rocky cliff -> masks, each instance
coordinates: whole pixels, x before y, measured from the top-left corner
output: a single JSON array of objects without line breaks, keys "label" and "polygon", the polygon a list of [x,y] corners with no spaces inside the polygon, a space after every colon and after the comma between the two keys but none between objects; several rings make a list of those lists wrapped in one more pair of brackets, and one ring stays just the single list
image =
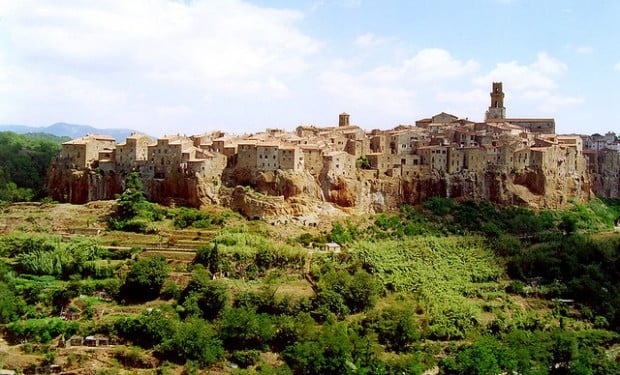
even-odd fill
[{"label": "rocky cliff", "polygon": [[93,170],[79,170],[58,168],[56,164],[52,164],[48,171],[45,181],[46,190],[53,199],[62,202],[81,204],[89,202],[89,201],[114,199],[115,194],[122,193],[122,187],[119,179],[113,175],[104,175]]},{"label": "rocky cliff", "polygon": [[[252,174],[248,171],[231,169],[226,171],[221,180],[202,178],[196,175],[177,173],[165,179],[156,179],[143,175],[144,192],[150,200],[166,204],[179,204],[197,207],[210,204],[220,204],[239,212],[249,218],[258,218],[273,222],[286,222],[295,221],[307,224],[315,223],[321,215],[334,215],[339,212],[373,213],[396,209],[403,204],[417,204],[430,197],[485,199],[501,204],[527,205],[532,208],[559,208],[566,204],[569,198],[585,202],[591,197],[591,185],[589,176],[562,170],[546,173],[540,170],[524,170],[519,173],[500,170],[475,173],[464,171],[452,174],[434,171],[429,171],[407,179],[396,176],[379,175],[376,171],[359,170],[350,178],[329,174],[314,176],[307,171],[285,171],[279,170]],[[113,199],[114,195],[121,192],[124,182],[119,175],[64,169],[51,166],[47,178],[47,190],[53,198],[61,202],[82,203],[94,200]],[[610,172],[605,179],[596,180],[597,186],[614,186],[608,195],[618,194],[617,176]],[[615,185],[607,183],[609,179],[616,181]]]},{"label": "rocky cliff", "polygon": [[593,179],[594,190],[598,195],[610,198],[620,198],[620,153],[614,150],[604,150],[596,155],[593,168],[594,168],[596,172]]}]

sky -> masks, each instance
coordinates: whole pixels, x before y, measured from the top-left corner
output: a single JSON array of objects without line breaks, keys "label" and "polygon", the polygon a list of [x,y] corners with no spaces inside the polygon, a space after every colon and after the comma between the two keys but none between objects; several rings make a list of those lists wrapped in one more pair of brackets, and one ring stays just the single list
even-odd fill
[{"label": "sky", "polygon": [[620,132],[620,0],[471,0],[467,1],[427,0],[96,0],[0,0],[0,124],[46,126],[59,121],[105,128],[131,128],[157,137],[167,134],[199,134],[218,129],[232,134],[253,133],[272,127],[293,131],[299,125],[334,126],[341,112],[349,112],[351,123],[366,129],[389,129],[443,112],[483,122],[492,82],[503,82],[507,117],[555,118],[558,134]]}]

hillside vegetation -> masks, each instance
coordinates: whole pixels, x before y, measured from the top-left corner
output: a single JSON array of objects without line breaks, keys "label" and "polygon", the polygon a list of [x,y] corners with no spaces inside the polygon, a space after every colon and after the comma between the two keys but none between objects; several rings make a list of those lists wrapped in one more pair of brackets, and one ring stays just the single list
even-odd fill
[{"label": "hillside vegetation", "polygon": [[44,177],[53,157],[60,152],[60,144],[70,139],[66,137],[62,137],[41,133],[31,133],[23,135],[10,132],[0,132],[0,201],[10,202],[27,201],[40,199],[46,196],[44,189]]},{"label": "hillside vegetation", "polygon": [[[618,212],[616,202],[593,200],[589,205],[574,204],[569,210],[534,212],[520,207],[497,207],[483,201],[462,201],[434,198],[417,207],[404,206],[400,211],[336,222],[328,229],[272,226],[214,207],[206,211],[184,208],[164,208],[145,201],[137,179],[131,179],[128,188],[115,204],[3,206],[1,215],[0,262],[0,319],[6,344],[0,353],[3,367],[26,369],[56,365],[76,373],[192,374],[197,373],[274,374],[417,374],[437,372],[444,374],[620,374],[618,362],[620,317],[620,237],[613,231]],[[114,344],[94,348],[57,345],[75,335],[111,338]],[[341,250],[326,250],[329,242],[339,243]]]}]

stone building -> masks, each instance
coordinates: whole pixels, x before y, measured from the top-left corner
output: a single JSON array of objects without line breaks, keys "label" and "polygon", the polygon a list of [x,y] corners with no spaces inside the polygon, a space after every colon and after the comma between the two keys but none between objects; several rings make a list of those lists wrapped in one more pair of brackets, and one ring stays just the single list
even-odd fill
[{"label": "stone building", "polygon": [[304,168],[309,171],[312,175],[317,176],[320,174],[323,168],[323,159],[321,150],[318,145],[312,144],[305,144],[299,146],[302,153],[304,162]]},{"label": "stone building", "polygon": [[323,173],[330,175],[334,175],[348,177],[353,177],[356,169],[356,160],[353,155],[351,155],[343,151],[333,151],[323,154]]},{"label": "stone building", "polygon": [[[423,199],[431,194],[483,197],[490,192],[485,189],[503,178],[520,178],[517,185],[523,187],[524,180],[539,182],[532,174],[555,177],[555,184],[561,184],[588,169],[602,171],[596,149],[619,148],[614,137],[556,136],[554,119],[507,119],[502,82],[494,82],[485,121],[476,123],[444,112],[416,121],[415,125],[399,125],[390,130],[373,130],[368,132],[350,123],[350,117],[346,112],[339,115],[338,127],[298,126],[293,134],[277,128],[249,135],[232,136],[216,131],[191,137],[179,136],[166,136],[154,142],[141,135],[131,135],[126,141],[115,146],[113,140],[100,136],[90,136],[64,143],[60,159],[65,161],[64,168],[98,168],[109,178],[134,170],[141,172],[145,183],[155,192],[153,196],[173,195],[182,192],[198,202],[198,195],[208,190],[211,201],[217,201],[218,182],[228,185],[251,183],[261,172],[281,170],[309,172],[314,178],[305,179],[298,176],[291,180],[302,181],[309,187],[298,191],[314,191],[314,196],[339,197],[345,205],[355,201],[350,194],[386,186],[392,195],[399,190],[403,195],[392,199]],[[205,181],[213,182],[212,186],[200,188],[200,193],[191,191]],[[499,199],[513,199],[511,194],[521,194],[524,190],[502,194]],[[538,194],[546,188],[535,186],[529,194]],[[345,189],[364,180],[364,187]],[[270,187],[265,191],[280,192],[282,187]],[[513,185],[500,183],[499,189],[508,189]],[[376,183],[367,181],[371,178],[385,179]],[[606,181],[611,181],[612,175],[607,173]],[[584,152],[584,144],[592,147]],[[262,185],[274,183],[260,180]],[[588,184],[578,185],[587,190]],[[428,187],[429,192],[417,191]],[[587,182],[587,175],[580,179]],[[484,184],[477,190],[477,183]]]},{"label": "stone building", "polygon": [[130,171],[137,167],[139,162],[144,162],[148,160],[148,146],[157,144],[148,136],[142,134],[132,133],[124,142],[116,144],[115,161],[116,167],[123,171]]},{"label": "stone building", "polygon": [[114,150],[115,146],[115,141],[113,137],[105,135],[94,135],[90,134],[83,137],[66,142],[61,145],[61,159],[70,165],[72,168],[80,170],[90,168],[92,167],[94,162],[98,163],[100,152]]},{"label": "stone building", "polygon": [[275,142],[266,142],[262,143],[256,143],[256,153],[257,157],[256,164],[256,171],[272,171],[280,168],[279,157],[279,143]]},{"label": "stone building", "polygon": [[156,144],[148,146],[148,164],[151,171],[156,179],[164,179],[175,171],[179,171],[182,168],[183,150],[188,148],[193,147],[193,141],[189,138],[184,136],[175,135],[171,136],[165,136],[157,140]]},{"label": "stone building", "polygon": [[278,150],[279,168],[285,170],[293,170],[298,171],[304,169],[304,157],[302,152],[299,146],[293,145],[281,145]]}]

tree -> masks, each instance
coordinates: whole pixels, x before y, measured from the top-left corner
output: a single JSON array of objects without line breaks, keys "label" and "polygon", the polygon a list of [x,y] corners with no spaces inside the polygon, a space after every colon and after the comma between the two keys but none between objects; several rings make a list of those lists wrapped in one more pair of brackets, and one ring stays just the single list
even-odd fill
[{"label": "tree", "polygon": [[187,315],[192,315],[210,320],[216,318],[228,304],[230,297],[227,285],[220,280],[210,280],[210,273],[201,267],[197,267],[192,274],[192,279],[185,289],[181,298],[181,302],[186,311]]},{"label": "tree", "polygon": [[194,262],[202,265],[206,267],[213,275],[219,272],[221,268],[221,257],[219,253],[218,245],[216,240],[214,240],[213,243],[207,246],[199,246],[196,251]]},{"label": "tree", "polygon": [[136,317],[119,319],[114,324],[114,330],[121,336],[135,344],[148,349],[152,348],[160,344],[165,340],[169,339],[174,334],[177,321],[158,309],[154,309],[149,311],[144,311],[141,316]]},{"label": "tree", "polygon": [[127,176],[126,187],[123,193],[118,196],[119,217],[124,220],[131,219],[138,215],[146,202],[147,202],[143,192],[143,186],[139,174],[134,172]]},{"label": "tree", "polygon": [[324,325],[318,338],[303,342],[297,342],[287,347],[282,353],[282,357],[295,373],[300,374],[352,374],[357,372],[357,368],[355,364],[352,354],[354,348],[348,335],[346,322],[337,322],[329,319]]},{"label": "tree", "polygon": [[386,346],[387,350],[392,350],[398,352],[404,352],[410,349],[411,345],[421,338],[419,325],[412,313],[413,307],[409,306],[393,305],[378,311],[369,314],[365,324],[368,328],[376,332],[380,343]]},{"label": "tree", "polygon": [[458,353],[454,361],[450,359],[443,361],[440,367],[443,373],[450,374],[475,375],[485,375],[505,373],[511,373],[516,370],[517,364],[513,354],[496,339],[492,337],[487,336],[475,342],[470,346],[463,349]]},{"label": "tree", "polygon": [[232,308],[224,311],[221,322],[220,335],[224,341],[226,348],[231,349],[265,349],[276,333],[275,328],[270,316],[264,313],[257,313],[254,309],[240,308]]},{"label": "tree", "polygon": [[190,319],[189,321],[180,323],[172,336],[160,345],[156,347],[156,351],[164,358],[173,360],[179,363],[184,363],[189,360],[196,361],[203,368],[213,364],[223,356],[224,352],[221,341],[219,340],[213,327],[206,321],[199,319]]},{"label": "tree", "polygon": [[12,288],[4,282],[0,282],[0,323],[5,324],[12,322],[18,319],[25,306],[23,299],[16,296]]},{"label": "tree", "polygon": [[123,285],[121,289],[121,297],[127,301],[145,301],[157,298],[164,282],[168,275],[169,269],[164,256],[151,256],[146,258],[138,260],[132,265]]}]

